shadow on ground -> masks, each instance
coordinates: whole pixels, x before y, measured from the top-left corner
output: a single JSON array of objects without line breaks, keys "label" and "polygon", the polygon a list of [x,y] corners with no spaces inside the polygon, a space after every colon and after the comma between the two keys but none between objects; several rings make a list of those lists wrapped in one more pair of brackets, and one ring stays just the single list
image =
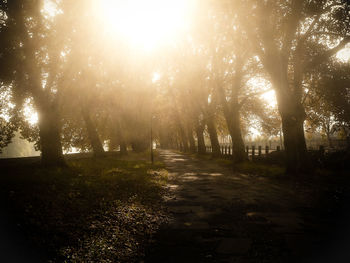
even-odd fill
[{"label": "shadow on ground", "polygon": [[350,262],[350,255],[346,247],[347,241],[345,232],[349,230],[334,225],[336,220],[330,214],[324,213],[319,210],[322,205],[314,205],[317,199],[310,196],[310,192],[305,191],[296,184],[281,180],[242,174],[234,172],[228,167],[222,167],[214,162],[196,159],[186,155],[164,150],[159,153],[169,170],[170,180],[168,186],[168,194],[165,198],[165,203],[172,216],[171,222],[163,227],[155,237],[153,245],[149,248],[145,261],[150,262]]}]

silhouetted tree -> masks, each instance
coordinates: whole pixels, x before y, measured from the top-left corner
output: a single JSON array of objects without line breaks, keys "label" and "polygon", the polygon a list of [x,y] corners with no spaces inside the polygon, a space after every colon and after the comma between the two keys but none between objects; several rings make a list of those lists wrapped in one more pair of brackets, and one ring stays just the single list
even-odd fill
[{"label": "silhouetted tree", "polygon": [[[293,1],[240,1],[241,8],[236,7],[237,13],[240,17],[240,23],[248,35],[249,41],[269,75],[277,96],[278,106],[282,120],[287,166],[287,171],[292,173],[308,169],[309,165],[303,127],[306,116],[302,103],[303,87],[303,79],[306,73],[323,62],[327,60],[349,42],[349,19],[348,4],[343,1],[311,1],[295,0]],[[341,42],[332,48],[328,48],[326,38]],[[319,48],[314,53],[310,53],[308,47],[315,44]]]}]

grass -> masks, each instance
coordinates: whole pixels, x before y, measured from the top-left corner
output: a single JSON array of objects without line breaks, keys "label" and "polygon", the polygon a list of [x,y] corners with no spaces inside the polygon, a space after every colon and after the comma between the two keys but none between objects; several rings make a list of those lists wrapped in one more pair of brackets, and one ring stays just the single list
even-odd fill
[{"label": "grass", "polygon": [[285,174],[285,168],[277,165],[266,164],[250,162],[249,161],[245,161],[245,162],[240,163],[235,166],[238,171],[243,173],[252,174],[263,176],[276,177],[281,176]]},{"label": "grass", "polygon": [[68,161],[68,168],[43,169],[35,165],[21,166],[19,158],[18,165],[4,168],[0,180],[1,188],[0,193],[10,224],[19,226],[19,231],[28,242],[34,244],[33,248],[44,262],[48,260],[63,262],[101,262],[132,261],[142,256],[145,245],[152,234],[166,218],[161,209],[161,203],[164,186],[167,180],[167,173],[162,163],[157,162],[152,166],[144,154],[130,154],[126,157],[110,156],[101,159],[87,158],[75,158]]},{"label": "grass", "polygon": [[[272,164],[265,164],[262,162],[258,162],[246,161],[234,165],[234,169],[239,172],[247,174],[252,174],[262,176],[276,177],[285,175],[285,168],[281,166]],[[213,161],[222,166],[229,166],[233,167],[233,165],[232,160],[226,157],[213,157],[209,154],[201,155],[195,154],[190,155],[194,158],[198,158],[204,160]]]}]

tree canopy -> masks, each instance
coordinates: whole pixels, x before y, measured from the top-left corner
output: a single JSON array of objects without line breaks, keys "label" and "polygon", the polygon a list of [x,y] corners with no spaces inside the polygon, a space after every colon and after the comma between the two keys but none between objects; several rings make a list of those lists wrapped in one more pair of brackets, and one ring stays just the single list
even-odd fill
[{"label": "tree canopy", "polygon": [[[253,127],[260,129],[260,133],[270,137],[283,133],[287,170],[291,173],[309,169],[304,124],[306,120],[312,127],[323,127],[329,134],[333,126],[350,128],[349,58],[341,61],[336,57],[339,51],[350,47],[350,9],[348,1],[337,0],[327,1],[301,0],[279,1],[236,0],[214,1],[170,1],[158,2],[136,1],[132,7],[120,1],[97,1],[39,0],[32,1],[16,0],[12,1],[0,1],[0,82],[1,86],[0,149],[9,144],[15,132],[19,131],[24,138],[35,143],[42,154],[42,162],[46,165],[64,165],[63,150],[93,151],[96,156],[104,156],[104,150],[141,151],[148,149],[150,144],[150,130],[154,130],[154,140],[164,147],[176,147],[186,151],[203,153],[208,145],[212,147],[214,155],[220,155],[220,139],[229,135],[233,162],[245,161],[245,137]],[[273,90],[278,106],[270,107],[263,95]],[[38,123],[29,123],[26,114],[29,108],[38,114]]]}]

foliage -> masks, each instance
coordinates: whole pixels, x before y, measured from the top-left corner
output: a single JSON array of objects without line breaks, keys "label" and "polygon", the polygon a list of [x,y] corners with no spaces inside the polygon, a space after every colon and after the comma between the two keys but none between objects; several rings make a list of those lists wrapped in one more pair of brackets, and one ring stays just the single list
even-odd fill
[{"label": "foliage", "polygon": [[0,118],[0,153],[2,152],[2,148],[6,147],[11,142],[12,137],[13,139],[14,133],[13,125],[5,120],[1,117]]},{"label": "foliage", "polygon": [[318,92],[325,102],[326,101],[330,111],[333,113],[336,119],[340,123],[345,123],[349,128],[350,122],[350,64],[335,63],[329,68],[328,73],[322,74],[320,86]]}]

